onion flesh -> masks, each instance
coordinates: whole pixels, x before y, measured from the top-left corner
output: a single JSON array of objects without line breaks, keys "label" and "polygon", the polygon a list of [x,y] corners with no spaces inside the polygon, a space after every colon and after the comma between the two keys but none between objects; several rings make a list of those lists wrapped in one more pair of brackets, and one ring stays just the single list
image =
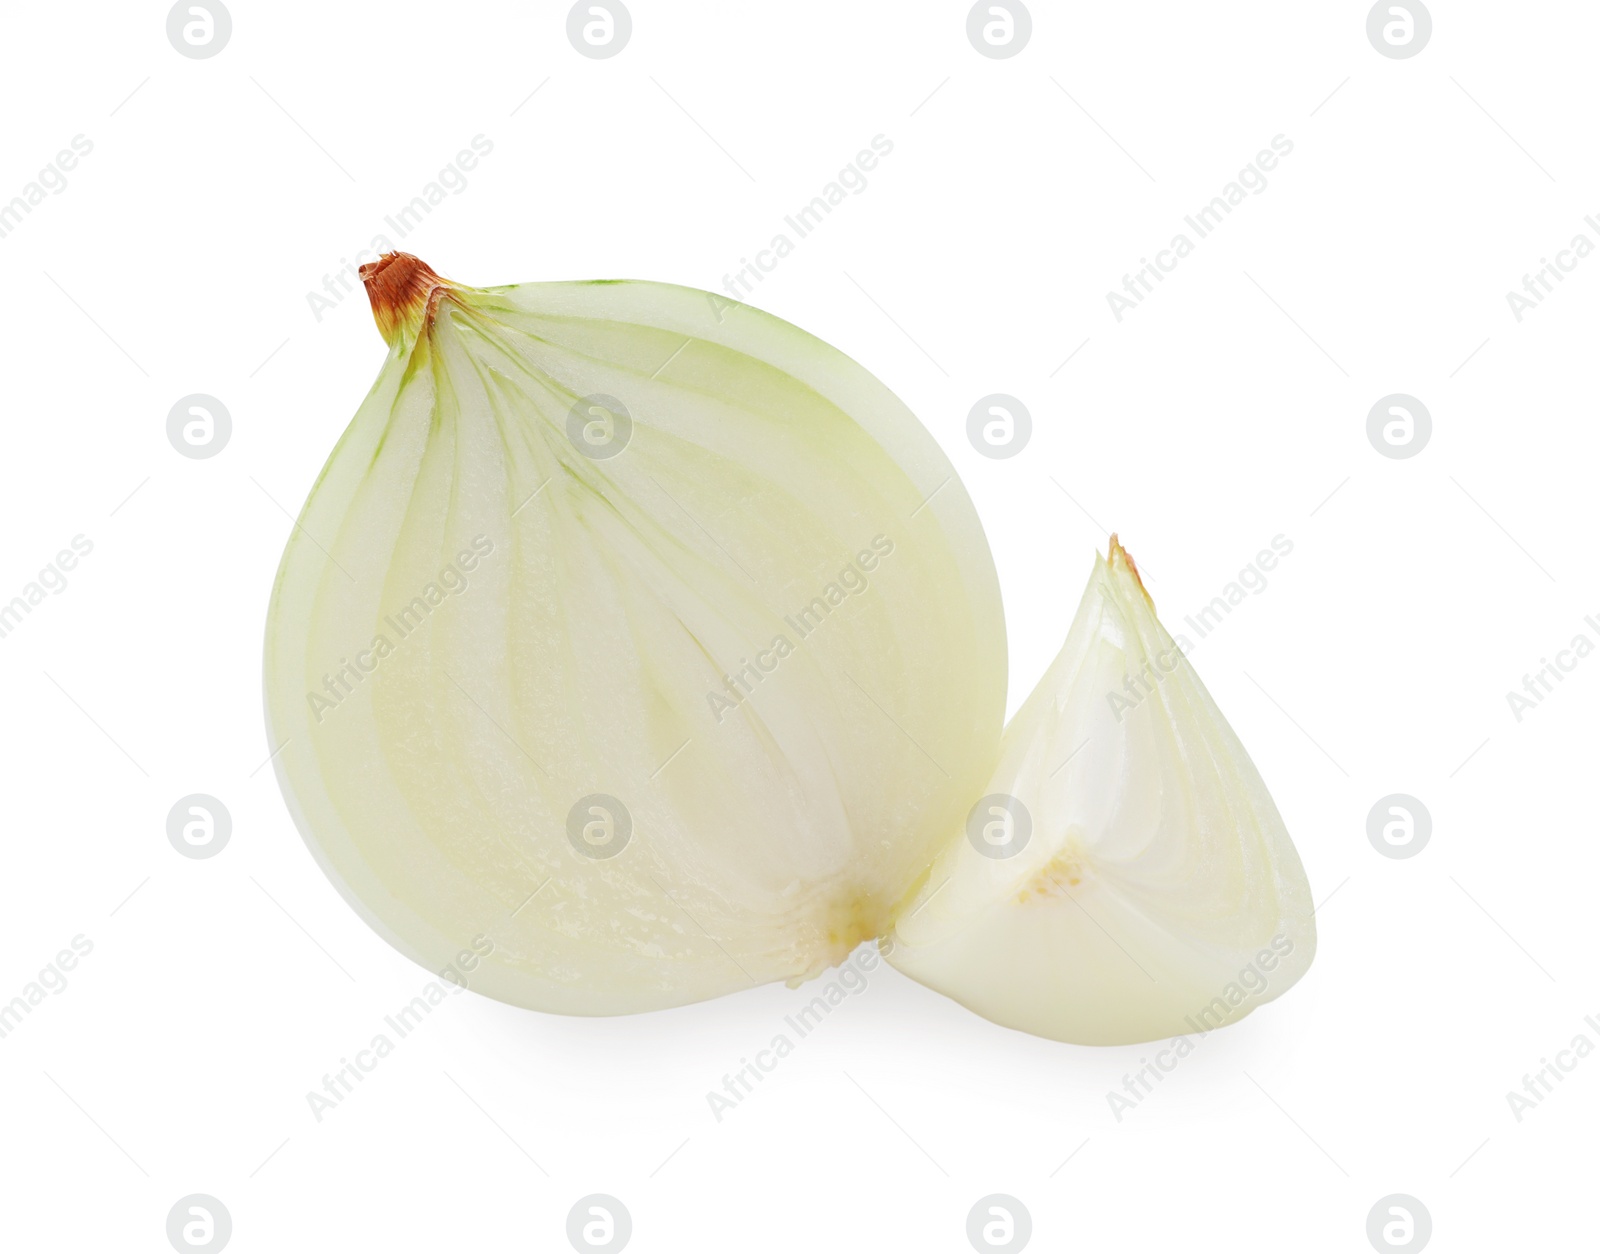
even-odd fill
[{"label": "onion flesh", "polygon": [[649,282],[541,283],[479,290],[444,280],[416,259],[395,253],[363,271],[390,356],[314,487],[285,551],[269,609],[265,662],[267,720],[280,783],[306,841],[349,902],[394,946],[436,972],[474,954],[473,988],[519,1006],[584,1015],[644,1011],[816,973],[885,932],[995,764],[1006,680],[1003,618],[992,560],[973,506],[932,437],[880,381],[837,350],[778,318],[700,291]]},{"label": "onion flesh", "polygon": [[1121,1044],[1209,1031],[1280,995],[1305,974],[1317,941],[1309,885],[1296,850],[1256,768],[1171,636],[1162,627],[1131,559],[1112,536],[1110,557],[1098,559],[1059,657],[1006,729],[998,765],[963,830],[947,844],[918,896],[897,920],[890,960],[898,969],[998,1023],[1052,1039],[1085,1044]]}]

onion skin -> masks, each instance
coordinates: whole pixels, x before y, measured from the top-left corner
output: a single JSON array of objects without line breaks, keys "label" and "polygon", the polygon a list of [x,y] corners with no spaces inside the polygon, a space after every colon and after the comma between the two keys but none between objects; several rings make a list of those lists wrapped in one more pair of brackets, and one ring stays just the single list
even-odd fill
[{"label": "onion skin", "polygon": [[387,342],[396,343],[407,330],[413,330],[433,317],[432,305],[436,296],[450,290],[452,286],[418,258],[404,253],[382,254],[378,261],[365,264],[358,268],[379,330]]}]

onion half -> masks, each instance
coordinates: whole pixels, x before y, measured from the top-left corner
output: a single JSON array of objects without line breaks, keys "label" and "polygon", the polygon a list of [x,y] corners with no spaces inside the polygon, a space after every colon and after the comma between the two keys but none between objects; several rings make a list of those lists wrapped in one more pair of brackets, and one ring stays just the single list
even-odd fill
[{"label": "onion half", "polygon": [[415,258],[395,253],[362,270],[389,353],[378,380],[324,467],[285,550],[269,609],[265,657],[266,717],[280,783],[307,844],[352,906],[395,947],[436,972],[473,953],[472,988],[520,1006],[585,1015],[641,1011],[817,973],[888,929],[995,765],[1007,673],[996,571],[973,506],[934,440],[886,386],[845,355],[780,319],[701,291],[647,282],[541,283],[479,290],[444,280]]}]

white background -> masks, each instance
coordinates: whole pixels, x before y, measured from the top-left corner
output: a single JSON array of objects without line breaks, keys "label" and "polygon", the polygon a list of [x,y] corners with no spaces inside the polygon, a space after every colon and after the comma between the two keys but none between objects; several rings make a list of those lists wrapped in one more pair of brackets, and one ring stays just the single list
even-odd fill
[{"label": "white background", "polygon": [[[572,1203],[600,1191],[629,1207],[636,1251],[963,1251],[972,1203],[998,1191],[1028,1207],[1037,1249],[1365,1250],[1372,1204],[1399,1191],[1426,1204],[1438,1250],[1578,1248],[1590,1227],[1600,1061],[1585,1059],[1519,1123],[1505,1097],[1600,1015],[1595,945],[1594,658],[1518,723],[1505,697],[1600,614],[1594,555],[1595,355],[1600,259],[1588,259],[1519,323],[1505,297],[1600,211],[1593,5],[1434,3],[1432,41],[1410,60],[1378,55],[1362,3],[1043,4],[1019,56],[988,60],[967,41],[965,3],[632,4],[633,39],[613,60],[578,55],[560,3],[232,3],[232,41],[203,61],[173,51],[160,4],[13,5],[6,14],[0,200],[16,194],[79,133],[94,149],[1,243],[7,448],[0,470],[0,601],[17,594],[78,533],[94,550],[0,645],[6,816],[0,896],[0,1002],[17,994],[79,933],[94,950],[0,1045],[5,1248],[163,1251],[173,1202],[203,1192],[226,1204],[236,1250],[562,1250]],[[773,987],[644,1018],[563,1020],[460,994],[318,1123],[305,1098],[429,979],[366,929],[320,873],[292,826],[267,759],[259,686],[263,612],[290,521],[385,355],[360,291],[317,319],[306,298],[479,133],[494,150],[402,246],[467,284],[632,276],[714,288],[879,133],[894,152],[751,297],[864,362],[915,409],[957,465],[987,527],[1006,597],[1014,709],[1058,648],[1106,526],[1121,532],[1174,632],[1280,533],[1294,552],[1191,656],[1273,789],[1320,901],[1318,961],[1286,997],[1210,1038],[1120,1123],[1105,1099],[1153,1048],[1073,1048],[1002,1030],[884,968],[720,1123],[705,1099],[810,994]],[[1294,152],[1121,323],[1105,297],[1279,133]],[[997,391],[1025,401],[1035,434],[1012,460],[982,458],[964,435],[971,403]],[[173,401],[200,391],[225,402],[234,433],[212,460],[179,457],[164,431]],[[164,830],[174,801],[200,791],[227,804],[234,834],[212,860],[179,857]],[[1428,406],[1433,438],[1409,460],[1380,457],[1365,435],[1369,407],[1399,391]],[[1434,835],[1416,858],[1386,859],[1367,840],[1367,811],[1396,791],[1426,805]]]}]

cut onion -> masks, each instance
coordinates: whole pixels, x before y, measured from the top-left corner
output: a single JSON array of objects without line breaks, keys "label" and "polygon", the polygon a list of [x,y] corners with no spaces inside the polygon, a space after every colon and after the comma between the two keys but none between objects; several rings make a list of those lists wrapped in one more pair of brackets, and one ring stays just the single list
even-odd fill
[{"label": "cut onion", "polygon": [[390,352],[379,378],[322,471],[287,546],[271,600],[264,662],[268,725],[280,782],[304,838],[348,901],[397,948],[437,972],[472,954],[471,988],[525,1007],[589,1015],[640,1011],[817,973],[887,929],[994,768],[1007,680],[1003,621],[994,566],[973,506],[934,440],[882,383],[837,350],[778,318],[697,290],[642,282],[545,283],[479,290],[444,280],[414,257],[392,253],[362,272]]},{"label": "cut onion", "polygon": [[362,270],[389,359],[314,486],[286,549],[269,609],[265,662],[267,719],[280,783],[304,838],[336,886],[375,930],[416,961],[495,998],[544,1011],[609,1015],[678,1005],[774,980],[803,981],[878,938],[901,970],[1001,1024],[1067,1042],[1123,1043],[1212,1030],[1282,993],[1310,966],[1316,940],[1307,877],[1259,774],[1170,636],[1116,537],[1094,571],[1064,648],[1002,737],[1006,641],[995,572],[976,512],[935,441],[883,384],[838,351],[775,317],[702,291],[644,282],[548,283],[479,290],[445,280],[412,256],[392,253]]},{"label": "cut onion", "polygon": [[1292,986],[1310,965],[1316,944],[1310,888],[1297,853],[1254,765],[1173,639],[1159,623],[1133,562],[1112,536],[1109,559],[1098,559],[1062,651],[1005,732],[999,764],[960,833],[936,860],[920,893],[896,923],[890,960],[900,970],[998,1023],[1052,1039],[1085,1044],[1121,1044],[1203,1032],[1236,1020]]}]

